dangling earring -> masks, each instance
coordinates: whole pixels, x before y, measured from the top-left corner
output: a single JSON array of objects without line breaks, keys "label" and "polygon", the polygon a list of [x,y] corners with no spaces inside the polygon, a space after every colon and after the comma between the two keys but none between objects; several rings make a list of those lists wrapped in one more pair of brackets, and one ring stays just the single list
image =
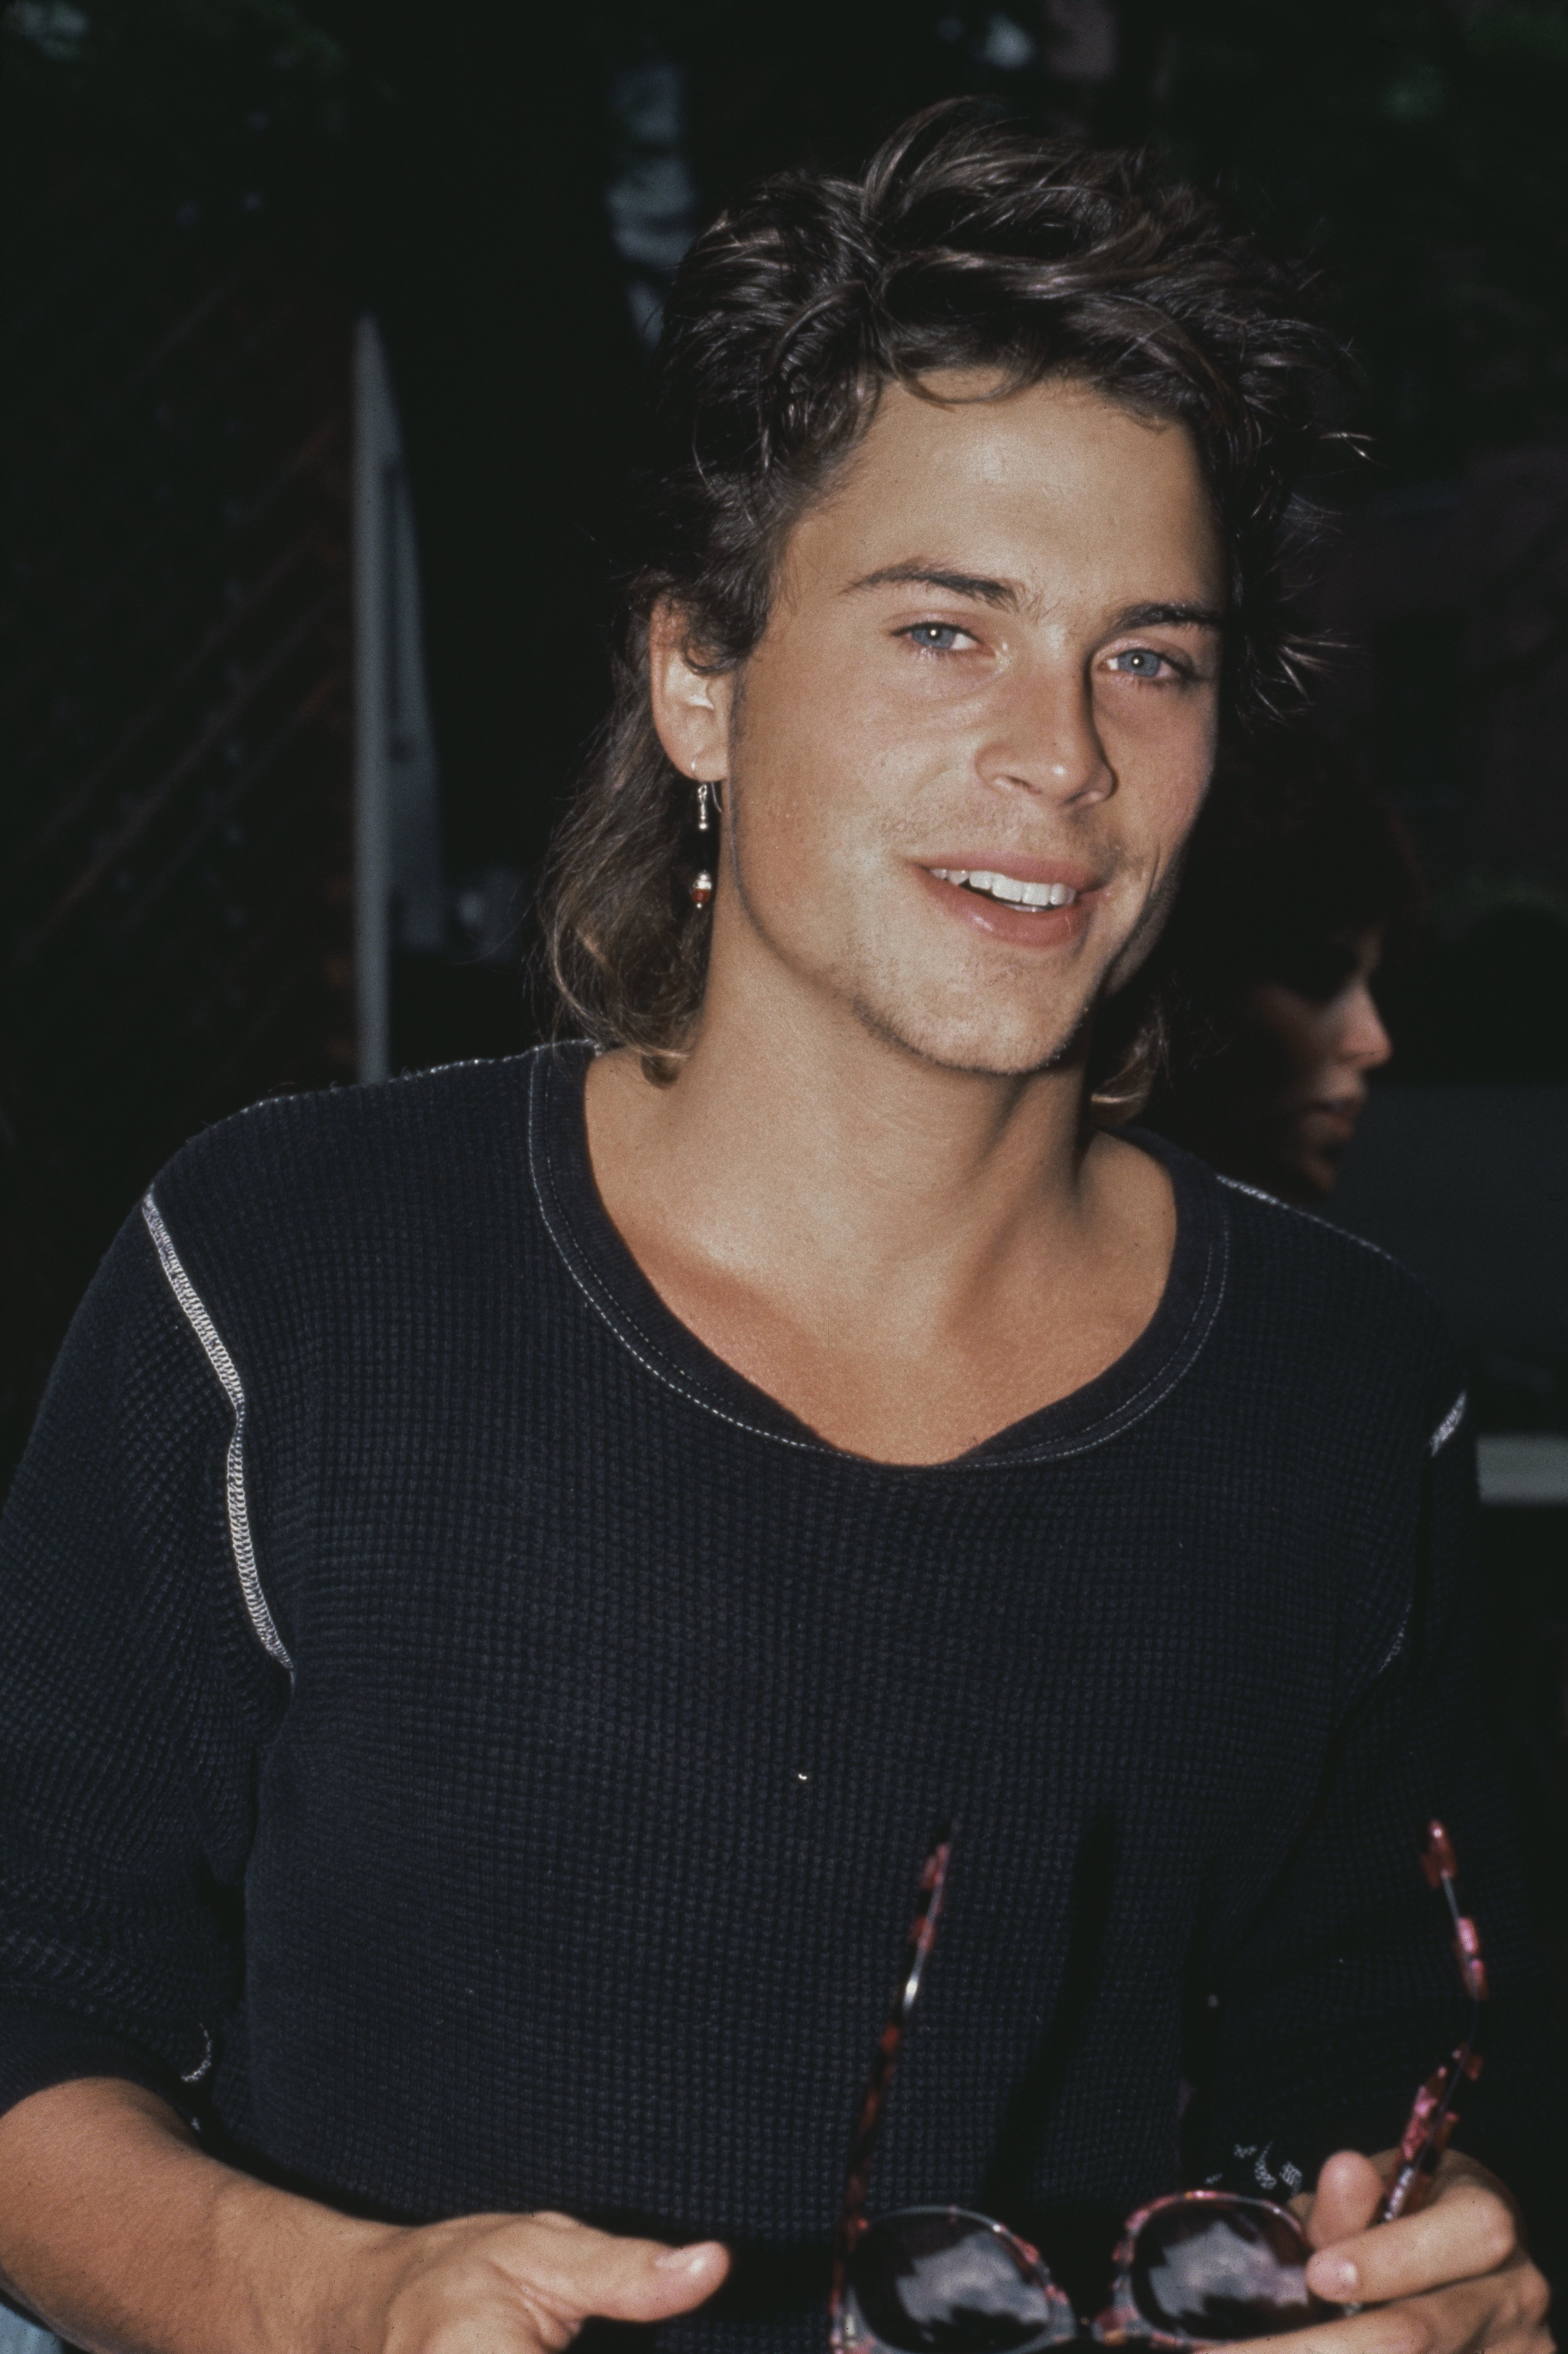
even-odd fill
[{"label": "dangling earring", "polygon": [[[712,900],[715,887],[713,875],[705,868],[696,875],[689,887],[689,896],[693,905],[699,909],[706,907]],[[697,779],[697,831],[705,835],[712,831],[712,822],[709,812],[710,786],[707,780]],[[716,790],[713,796],[716,807]]]}]

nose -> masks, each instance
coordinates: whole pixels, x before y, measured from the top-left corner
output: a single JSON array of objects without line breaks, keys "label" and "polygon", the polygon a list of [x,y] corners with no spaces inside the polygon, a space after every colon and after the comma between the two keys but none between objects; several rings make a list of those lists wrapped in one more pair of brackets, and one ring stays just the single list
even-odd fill
[{"label": "nose", "polygon": [[1339,1042],[1340,1058],[1359,1070],[1371,1070],[1389,1062],[1393,1047],[1365,979],[1358,979],[1347,993],[1344,1017]]},{"label": "nose", "polygon": [[976,763],[987,786],[1048,798],[1062,806],[1088,805],[1109,797],[1117,783],[1097,732],[1087,679],[1077,666],[1066,663],[1033,666],[1007,685],[989,713],[989,730]]}]

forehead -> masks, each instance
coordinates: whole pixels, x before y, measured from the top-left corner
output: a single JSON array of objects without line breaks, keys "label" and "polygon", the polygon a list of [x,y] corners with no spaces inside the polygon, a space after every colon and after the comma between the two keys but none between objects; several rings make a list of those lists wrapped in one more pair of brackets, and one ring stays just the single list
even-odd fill
[{"label": "forehead", "polygon": [[922,555],[961,569],[1016,580],[1027,598],[1054,606],[1071,594],[1125,602],[1148,596],[1224,601],[1225,565],[1213,505],[1192,437],[1180,422],[1138,415],[1078,380],[1054,378],[996,398],[991,378],[954,375],[931,377],[918,394],[896,384],[885,390],[871,426],[823,498],[798,525],[786,553],[785,580],[800,594]]}]

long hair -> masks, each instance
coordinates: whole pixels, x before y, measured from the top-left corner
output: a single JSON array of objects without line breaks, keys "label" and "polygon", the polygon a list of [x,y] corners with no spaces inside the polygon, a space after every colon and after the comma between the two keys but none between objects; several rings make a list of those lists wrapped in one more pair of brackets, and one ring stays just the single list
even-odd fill
[{"label": "long hair", "polygon": [[[650,617],[663,603],[681,614],[689,652],[719,673],[740,667],[764,632],[779,559],[790,529],[860,441],[888,384],[920,389],[936,370],[989,370],[1001,394],[1060,375],[1079,378],[1140,414],[1183,422],[1200,455],[1230,565],[1224,695],[1231,723],[1285,707],[1298,695],[1314,650],[1287,626],[1283,570],[1303,478],[1325,447],[1320,387],[1340,355],[1305,309],[1303,284],[1202,196],[1162,182],[1148,156],[1046,140],[960,100],[932,109],[897,133],[853,181],[800,170],[777,176],[715,223],[689,249],[671,292],[652,377],[651,437],[613,670],[613,705],[551,852],[542,897],[546,954],[566,1021],[599,1043],[638,1051],[652,1076],[672,1076],[694,1027],[705,987],[709,925],[687,890],[697,859],[691,785],[666,758],[653,726],[647,678]],[[1105,1117],[1132,1107],[1158,1063],[1159,1006],[1135,981],[1130,1004],[1097,1025],[1089,1079]]]}]

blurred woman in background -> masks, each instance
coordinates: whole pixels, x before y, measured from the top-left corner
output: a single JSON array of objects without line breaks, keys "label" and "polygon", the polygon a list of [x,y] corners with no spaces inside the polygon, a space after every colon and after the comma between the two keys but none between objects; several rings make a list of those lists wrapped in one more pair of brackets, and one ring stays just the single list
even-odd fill
[{"label": "blurred woman in background", "polygon": [[1169,947],[1169,1064],[1142,1119],[1229,1175],[1287,1200],[1311,1204],[1329,1195],[1367,1098],[1367,1075],[1388,1061],[1393,1051],[1371,984],[1387,954],[1404,949],[1420,902],[1413,854],[1394,816],[1351,780],[1330,747],[1310,735],[1284,736],[1221,770],[1196,832]]}]

